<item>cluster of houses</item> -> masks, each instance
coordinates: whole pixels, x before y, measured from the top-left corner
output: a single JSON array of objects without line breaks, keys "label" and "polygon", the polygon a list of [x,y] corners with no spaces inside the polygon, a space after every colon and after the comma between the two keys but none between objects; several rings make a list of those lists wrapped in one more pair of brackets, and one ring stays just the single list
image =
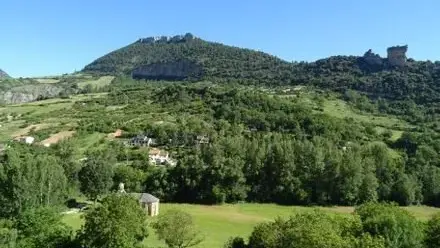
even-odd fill
[{"label": "cluster of houses", "polygon": [[[151,164],[156,165],[167,165],[174,166],[176,165],[176,161],[170,157],[168,152],[154,147],[157,146],[157,140],[144,134],[140,134],[128,140],[126,144],[133,147],[150,147],[149,154],[149,159]],[[197,135],[195,141],[195,145],[209,144],[209,138],[204,135]]]},{"label": "cluster of houses", "polygon": [[146,135],[138,135],[128,140],[127,144],[130,146],[135,147],[152,147],[149,151],[149,160],[150,164],[158,166],[161,165],[167,165],[174,166],[178,163],[175,160],[170,157],[168,152],[157,148],[154,148],[157,144],[156,140]]}]

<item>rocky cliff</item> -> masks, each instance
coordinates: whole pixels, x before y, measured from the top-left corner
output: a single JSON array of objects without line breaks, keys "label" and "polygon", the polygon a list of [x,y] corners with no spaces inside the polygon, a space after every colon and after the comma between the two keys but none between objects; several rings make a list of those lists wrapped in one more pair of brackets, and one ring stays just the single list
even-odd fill
[{"label": "rocky cliff", "polygon": [[406,53],[408,49],[408,46],[395,46],[387,48],[387,58],[382,58],[377,54],[373,53],[370,48],[363,56],[358,59],[358,63],[361,69],[368,72],[377,72],[386,69],[392,69],[405,67],[407,63]]},{"label": "rocky cliff", "polygon": [[46,84],[41,84],[39,85],[30,85],[14,87],[10,89],[6,90],[0,90],[0,103],[5,104],[15,104],[35,101],[48,98],[57,97],[65,89],[59,86]]},{"label": "rocky cliff", "polygon": [[387,57],[389,65],[395,67],[402,67],[406,65],[407,57],[406,58],[406,53],[408,49],[408,46],[406,45],[404,46],[397,46],[389,47],[387,50]]},{"label": "rocky cliff", "polygon": [[358,59],[358,62],[360,67],[363,71],[372,72],[376,72],[384,69],[384,60],[377,54],[373,53],[371,49],[369,49],[363,56]]}]

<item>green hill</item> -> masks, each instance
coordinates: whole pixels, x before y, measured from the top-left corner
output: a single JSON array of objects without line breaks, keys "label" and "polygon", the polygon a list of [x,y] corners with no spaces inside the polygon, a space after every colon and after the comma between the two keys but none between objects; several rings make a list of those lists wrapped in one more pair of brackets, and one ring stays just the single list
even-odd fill
[{"label": "green hill", "polygon": [[[397,66],[369,50],[362,56],[335,56],[311,62],[300,62],[290,63],[269,54],[248,49],[240,48],[203,40],[188,34],[184,36],[166,37],[152,37],[139,40],[127,46],[114,51],[94,61],[82,70],[86,72],[116,75],[123,74],[145,79],[181,79],[194,77],[198,79],[202,78],[209,79],[215,78],[217,82],[235,80],[242,84],[291,85],[312,85],[322,89],[344,93],[349,89],[358,91],[372,99],[384,98],[392,100],[411,100],[418,104],[431,105],[440,100],[440,62],[418,61],[410,59],[400,62],[405,66]],[[408,46],[398,47],[389,48],[389,50],[404,48],[406,53]]]},{"label": "green hill", "polygon": [[[291,77],[291,64],[269,54],[252,50],[229,46],[196,38],[190,34],[184,36],[149,38],[141,39],[127,46],[112,52],[94,61],[85,67],[83,71],[88,72],[111,74],[130,74],[136,69],[144,67],[149,77],[159,79],[167,79],[174,76],[179,79],[180,75],[180,71],[186,70],[186,67],[196,67],[193,70],[201,68],[201,72],[196,71],[197,77],[229,79],[254,80],[261,82],[285,81]],[[193,76],[190,71],[189,76]]]}]

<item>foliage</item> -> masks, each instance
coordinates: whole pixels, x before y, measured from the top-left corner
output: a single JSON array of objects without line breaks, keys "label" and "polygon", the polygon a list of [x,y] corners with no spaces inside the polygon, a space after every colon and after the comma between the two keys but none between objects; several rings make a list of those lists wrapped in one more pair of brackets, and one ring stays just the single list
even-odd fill
[{"label": "foliage", "polygon": [[115,168],[114,178],[113,176],[114,188],[118,188],[119,183],[124,183],[124,189],[128,192],[141,192],[142,183],[144,182],[145,178],[145,173],[141,170],[125,165],[120,165]]},{"label": "foliage", "polygon": [[303,248],[312,247],[369,247],[384,247],[384,241],[380,238],[374,238],[367,234],[363,234],[361,228],[362,224],[357,216],[345,217],[338,217],[329,215],[319,211],[314,211],[316,212],[297,214],[286,220],[278,219],[273,222],[265,223],[256,226],[249,239],[249,244],[244,247],[241,239],[237,238],[227,243],[227,247],[269,248],[288,247],[299,247]]},{"label": "foliage", "polygon": [[68,247],[71,242],[72,231],[61,221],[61,215],[53,209],[47,208],[38,208],[34,209],[28,210],[18,216],[14,227],[18,232],[18,241],[17,246],[29,248],[34,247],[36,248],[41,247],[55,248],[64,247]]},{"label": "foliage", "polygon": [[436,248],[440,247],[440,214],[435,214],[428,222],[426,228],[426,235],[425,244],[426,248]]},{"label": "foliage", "polygon": [[178,210],[170,210],[165,213],[160,215],[157,220],[153,225],[153,229],[154,228],[159,239],[164,240],[168,247],[173,248],[181,248],[192,247],[197,245],[203,241],[203,239],[200,234],[196,229],[194,225],[193,220],[191,215],[185,212]]},{"label": "foliage", "polygon": [[83,168],[79,172],[79,180],[81,184],[81,191],[87,196],[92,199],[97,199],[101,195],[108,193],[113,184],[113,166],[111,160],[107,159],[107,153],[99,153],[95,154],[91,154],[87,159]]},{"label": "foliage", "polygon": [[132,196],[123,194],[111,194],[103,199],[101,204],[92,209],[85,214],[85,223],[80,232],[78,238],[85,247],[96,248],[106,247],[111,248],[129,248],[138,246],[148,234],[147,229],[146,214],[140,207],[137,201]]},{"label": "foliage", "polygon": [[7,217],[14,216],[25,210],[36,208],[43,206],[55,206],[64,202],[67,184],[65,174],[59,160],[56,156],[45,153],[39,149],[32,149],[31,148],[18,144],[13,146],[13,149],[8,149],[0,159],[0,185],[2,185],[0,192],[1,210],[0,214]]},{"label": "foliage", "polygon": [[[247,49],[242,49],[211,42],[207,42],[200,39],[195,39],[190,41],[180,43],[156,44],[151,44],[136,42],[130,45],[112,52],[94,61],[83,69],[84,72],[120,74],[131,74],[132,70],[140,66],[162,62],[174,62],[182,60],[187,60],[195,62],[202,65],[204,72],[207,77],[212,77],[224,79],[232,78],[233,79],[266,81],[287,80],[289,74],[290,64],[284,61],[268,54]],[[139,58],[134,61],[134,57]]]},{"label": "foliage", "polygon": [[391,204],[370,204],[372,203],[361,206],[355,210],[360,217],[362,224],[363,231],[370,234],[374,237],[383,237],[385,241],[386,247],[399,248],[423,247],[424,235],[424,226],[409,213],[405,210]]}]

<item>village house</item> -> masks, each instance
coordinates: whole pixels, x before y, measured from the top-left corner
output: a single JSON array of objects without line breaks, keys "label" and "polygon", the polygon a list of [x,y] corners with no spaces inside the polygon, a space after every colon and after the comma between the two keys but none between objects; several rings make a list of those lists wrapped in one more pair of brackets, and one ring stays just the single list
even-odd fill
[{"label": "village house", "polygon": [[[160,202],[158,198],[150,194],[146,193],[129,193],[129,194],[137,199],[142,209],[144,209],[146,213],[150,216],[157,216],[159,213],[159,202]],[[126,194],[127,193],[124,188],[124,183],[120,183],[118,188],[118,193],[122,194]]]},{"label": "village house", "polygon": [[155,165],[159,165],[168,164],[172,166],[173,166],[177,163],[174,160],[169,157],[169,153],[166,151],[165,151],[155,148],[149,150],[149,159],[151,164]]},{"label": "village house", "polygon": [[203,135],[198,135],[196,138],[196,144],[208,144],[209,142],[209,138],[207,136]]},{"label": "village house", "polygon": [[148,147],[156,144],[156,143],[155,139],[153,139],[145,135],[138,135],[138,136],[131,138],[128,143],[131,146],[144,147]]},{"label": "village house", "polygon": [[139,196],[138,200],[141,207],[146,211],[149,216],[157,216],[159,213],[159,199],[152,195],[147,193],[143,193]]}]

